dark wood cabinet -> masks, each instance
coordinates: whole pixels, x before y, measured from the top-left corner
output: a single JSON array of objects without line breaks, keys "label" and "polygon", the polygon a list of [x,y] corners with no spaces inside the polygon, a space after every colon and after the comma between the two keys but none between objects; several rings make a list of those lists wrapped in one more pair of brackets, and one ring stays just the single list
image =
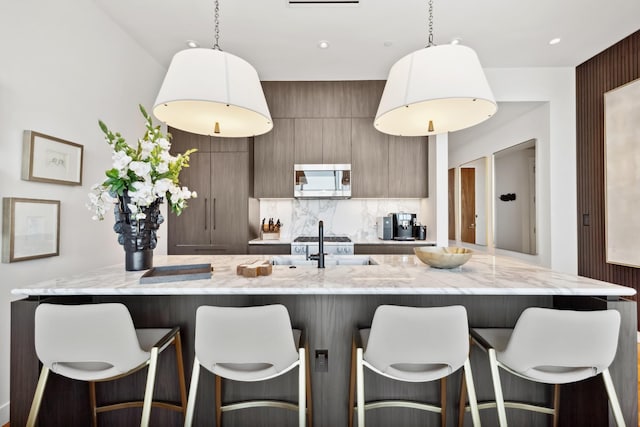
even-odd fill
[{"label": "dark wood cabinet", "polygon": [[388,197],[389,183],[389,165],[388,161],[389,147],[387,136],[373,128],[372,118],[353,118],[351,127],[352,161],[352,198],[379,198]]},{"label": "dark wood cabinet", "polygon": [[253,245],[249,244],[249,254],[264,255],[287,255],[291,254],[291,244],[259,244]]},{"label": "dark wood cabinet", "polygon": [[323,119],[305,118],[298,118],[294,120],[294,164],[317,164],[323,162]]},{"label": "dark wood cabinet", "polygon": [[408,198],[413,198],[417,197],[424,198],[428,197],[428,137],[405,137],[389,136],[389,197]]},{"label": "dark wood cabinet", "polygon": [[273,119],[274,128],[269,133],[255,137],[254,148],[254,198],[293,198],[294,133],[294,119]]},{"label": "dark wood cabinet", "polygon": [[350,98],[351,104],[351,117],[368,118],[374,118],[376,114],[385,85],[386,81],[351,81],[349,86],[351,94]]},{"label": "dark wood cabinet", "polygon": [[347,118],[335,118],[331,119],[311,118],[296,118],[294,124],[294,159],[296,164],[317,164],[321,163],[330,164],[340,164],[351,163],[351,119]]},{"label": "dark wood cabinet", "polygon": [[198,197],[188,201],[188,206],[179,217],[169,212],[168,225],[168,254],[247,254],[247,243],[249,239],[248,207],[251,171],[252,171],[249,139],[222,139],[192,134],[172,129],[173,140],[172,153],[181,153],[190,148],[198,148],[198,152],[190,155],[190,166],[181,172],[181,184],[198,193]]},{"label": "dark wood cabinet", "polygon": [[293,198],[293,164],[323,163],[328,164],[350,163],[352,167],[352,198],[428,198],[428,145],[427,138],[392,137],[377,131],[372,124],[385,85],[384,81],[298,82],[263,82],[264,91],[273,118],[274,128],[270,133],[255,138],[254,153],[255,157],[254,194],[255,198]]}]

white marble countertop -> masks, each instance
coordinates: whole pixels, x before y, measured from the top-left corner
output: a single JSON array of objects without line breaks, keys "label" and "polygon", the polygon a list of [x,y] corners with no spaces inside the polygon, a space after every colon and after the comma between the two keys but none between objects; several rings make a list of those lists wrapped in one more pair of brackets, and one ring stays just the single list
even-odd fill
[{"label": "white marble countertop", "polygon": [[556,272],[511,258],[484,254],[475,254],[463,267],[450,270],[443,270],[432,268],[422,263],[413,255],[374,255],[370,257],[379,265],[357,266],[328,266],[324,269],[308,266],[291,267],[284,265],[277,265],[270,276],[247,278],[235,275],[237,264],[272,258],[266,255],[154,256],[154,266],[210,263],[214,269],[211,279],[140,285],[139,280],[144,272],[126,272],[122,263],[67,277],[52,279],[21,288],[13,289],[12,295],[134,295],[275,294],[421,294],[444,295],[567,295],[590,296],[635,296],[635,289],[578,276]]},{"label": "white marble countertop", "polygon": [[[411,241],[393,240],[382,240],[377,238],[369,239],[358,239],[352,238],[352,242],[355,244],[386,245],[400,245],[423,246],[435,246],[437,242],[428,240],[415,240]],[[248,241],[248,245],[260,245],[291,244],[291,238],[279,239],[268,239],[264,240],[259,238]]]}]

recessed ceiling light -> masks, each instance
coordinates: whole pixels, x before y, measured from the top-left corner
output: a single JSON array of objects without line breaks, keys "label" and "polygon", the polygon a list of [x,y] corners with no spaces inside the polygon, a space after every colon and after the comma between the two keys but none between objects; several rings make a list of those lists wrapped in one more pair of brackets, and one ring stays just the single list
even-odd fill
[{"label": "recessed ceiling light", "polygon": [[452,39],[451,43],[452,45],[456,45],[460,44],[460,43],[462,39],[460,38],[455,38],[453,39]]},{"label": "recessed ceiling light", "polygon": [[193,40],[187,40],[186,42],[187,46],[191,48],[195,48],[199,46],[197,42]]},{"label": "recessed ceiling light", "polygon": [[326,49],[329,48],[330,44],[327,40],[322,40],[318,42],[317,46],[322,49]]},{"label": "recessed ceiling light", "polygon": [[555,45],[559,43],[560,43],[561,39],[559,38],[554,38],[549,41],[550,46],[551,45]]}]

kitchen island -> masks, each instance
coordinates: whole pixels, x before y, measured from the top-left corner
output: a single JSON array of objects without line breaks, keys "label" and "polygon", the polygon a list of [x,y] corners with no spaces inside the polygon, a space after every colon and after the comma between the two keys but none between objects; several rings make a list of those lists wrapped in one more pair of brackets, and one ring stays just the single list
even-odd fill
[{"label": "kitchen island", "polygon": [[[182,332],[187,378],[192,370],[195,309],[201,305],[239,306],[281,303],[288,308],[294,325],[306,328],[310,347],[315,426],[346,426],[351,336],[354,327],[370,324],[375,307],[381,304],[424,306],[463,305],[467,308],[470,325],[480,327],[512,327],[524,308],[532,306],[583,309],[618,309],[623,317],[617,356],[611,371],[628,425],[637,425],[636,302],[625,298],[635,295],[634,289],[549,270],[504,257],[476,253],[463,267],[450,270],[433,269],[423,264],[412,255],[371,255],[372,265],[340,265],[319,269],[314,267],[275,265],[271,276],[248,278],[236,275],[236,265],[271,257],[254,255],[232,256],[155,256],[155,266],[209,263],[214,267],[211,279],[147,284],[138,283],[143,272],[126,272],[121,264],[65,278],[52,279],[11,291],[26,298],[12,303],[11,423],[24,424],[39,371],[38,362],[33,349],[33,312],[39,303],[122,302],[128,306],[137,327],[180,325]],[[606,395],[600,378],[561,388],[562,425],[609,425]],[[45,395],[40,425],[84,425],[89,416],[86,385],[54,377]],[[225,383],[224,399],[275,395],[294,400],[296,373],[261,384]],[[393,395],[437,401],[440,385],[396,383],[380,377],[366,376],[371,398]],[[272,409],[253,409],[224,415],[225,426],[258,425],[295,425],[296,413]],[[369,411],[367,426],[416,425],[437,421],[437,415],[410,410],[391,409]],[[543,402],[550,401],[551,390],[548,386],[524,382],[512,377],[504,377],[503,386],[510,397]],[[202,373],[195,425],[212,425],[213,382],[209,373]],[[142,394],[144,372],[130,379],[119,380],[121,385],[101,384],[98,390],[98,399],[113,400],[124,394]],[[472,362],[479,400],[487,400],[493,396],[486,356],[474,348]],[[156,397],[172,400],[177,397],[173,368],[173,354],[164,354],[156,389]],[[448,426],[458,425],[456,411],[460,377],[458,372],[448,382]],[[100,415],[101,425],[133,425],[140,410],[129,409],[121,412]],[[512,425],[526,426],[548,425],[547,415],[509,412]],[[181,425],[179,415],[156,409],[152,413],[152,426]],[[323,371],[324,364],[315,365],[317,350],[328,350],[328,371]],[[495,410],[480,411],[484,425],[496,425]],[[67,396],[65,405],[61,407],[61,395]]]}]

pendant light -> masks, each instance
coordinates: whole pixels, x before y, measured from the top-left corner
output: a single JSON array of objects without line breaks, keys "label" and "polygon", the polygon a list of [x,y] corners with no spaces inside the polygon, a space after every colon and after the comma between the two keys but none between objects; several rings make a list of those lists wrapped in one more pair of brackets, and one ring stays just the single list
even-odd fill
[{"label": "pendant light", "polygon": [[433,1],[429,0],[429,37],[427,46],[404,57],[394,64],[390,71],[374,122],[376,129],[387,134],[403,136],[423,136],[455,131],[476,125],[492,116],[497,110],[497,105],[476,54],[471,48],[457,44],[452,44],[437,46],[433,44]]},{"label": "pendant light", "polygon": [[221,50],[219,46],[219,1],[215,0],[215,42],[212,49],[200,48],[192,48],[181,51],[174,55],[154,105],[153,112],[158,119],[175,128],[193,133],[221,137],[245,137],[263,134],[271,130],[273,126],[270,114],[257,72],[247,61]]}]

